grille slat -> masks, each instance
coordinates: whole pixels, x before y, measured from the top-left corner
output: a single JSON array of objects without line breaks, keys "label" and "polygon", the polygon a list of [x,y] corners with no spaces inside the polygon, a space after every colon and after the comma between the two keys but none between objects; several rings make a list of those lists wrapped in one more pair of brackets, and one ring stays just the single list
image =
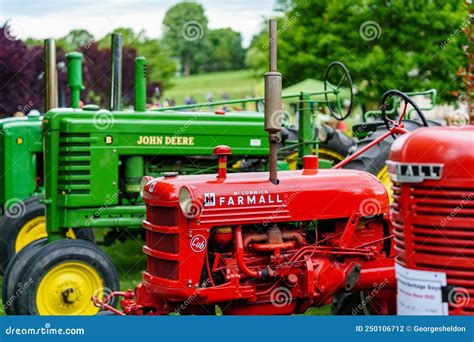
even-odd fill
[{"label": "grille slat", "polygon": [[90,162],[91,156],[90,145],[94,140],[89,133],[61,133],[60,136],[59,159],[58,178],[58,192],[62,194],[77,195],[85,195],[90,194]]}]

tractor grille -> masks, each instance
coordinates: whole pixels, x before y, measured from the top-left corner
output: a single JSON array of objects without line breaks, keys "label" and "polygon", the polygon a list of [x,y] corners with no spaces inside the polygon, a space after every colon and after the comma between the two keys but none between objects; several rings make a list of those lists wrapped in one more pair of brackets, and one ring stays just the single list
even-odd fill
[{"label": "tractor grille", "polygon": [[179,272],[178,261],[159,259],[159,261],[155,258],[147,257],[147,272],[154,276],[167,279],[174,280],[179,280]]},{"label": "tractor grille", "polygon": [[399,263],[410,268],[446,273],[448,284],[466,289],[472,299],[464,306],[460,308],[449,307],[452,314],[474,314],[474,188],[470,189],[431,187],[425,187],[421,185],[395,184],[393,188],[395,201],[393,207],[395,234],[395,246]]},{"label": "tractor grille", "polygon": [[146,213],[146,217],[147,221],[156,225],[163,226],[176,226],[178,222],[177,223],[178,216],[177,209],[178,208],[174,207],[147,206]]},{"label": "tractor grille", "polygon": [[176,259],[180,251],[179,240],[179,233],[177,229],[178,221],[178,209],[173,207],[147,206],[146,217],[146,221],[152,225],[153,229],[146,229],[146,249],[151,250],[153,255],[147,254],[147,272],[154,276],[170,280],[179,280],[179,263]]},{"label": "tractor grille", "polygon": [[179,239],[177,234],[167,234],[156,232],[150,231],[146,231],[146,242],[148,247],[154,250],[160,251],[168,253],[177,254],[179,251]]},{"label": "tractor grille", "polygon": [[82,194],[86,195],[90,193],[90,177],[91,152],[90,148],[92,140],[89,133],[60,133],[59,154],[58,187],[58,192],[61,194]]}]

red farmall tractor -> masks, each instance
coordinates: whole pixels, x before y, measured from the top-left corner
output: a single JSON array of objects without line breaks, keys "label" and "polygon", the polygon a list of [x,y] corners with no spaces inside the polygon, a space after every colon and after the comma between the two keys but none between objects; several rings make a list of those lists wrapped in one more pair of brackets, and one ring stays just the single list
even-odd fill
[{"label": "red farmall tractor", "polygon": [[[269,133],[270,151],[270,172],[226,174],[226,158],[232,151],[226,146],[218,146],[213,150],[218,159],[218,175],[178,176],[172,174],[157,178],[143,177],[140,191],[146,206],[146,218],[143,223],[146,233],[146,243],[143,250],[147,258],[147,265],[142,281],[134,291],[115,292],[102,301],[93,297],[95,305],[118,314],[213,314],[217,305],[224,314],[282,314],[303,313],[309,308],[332,303],[334,314],[384,314],[395,313],[395,277],[392,238],[392,224],[387,191],[376,177],[366,172],[340,168],[391,134],[407,133],[402,124],[403,113],[397,123],[385,119],[388,131],[331,170],[318,169],[318,158],[313,155],[304,157],[302,170],[277,172],[277,150],[281,125],[281,75],[276,68],[276,21],[270,21],[270,71],[265,74],[265,130]],[[391,91],[383,96],[382,110],[388,97],[398,94],[414,107],[423,123],[428,124],[415,103],[402,93]],[[122,312],[109,305],[114,296],[123,296],[121,302]]]},{"label": "red farmall tractor", "polygon": [[396,253],[397,257],[397,275],[399,283],[399,313],[424,315],[435,314],[474,315],[474,309],[474,161],[474,125],[461,128],[443,127],[417,130],[396,140],[392,146],[388,170],[393,182],[394,198],[393,215]]}]

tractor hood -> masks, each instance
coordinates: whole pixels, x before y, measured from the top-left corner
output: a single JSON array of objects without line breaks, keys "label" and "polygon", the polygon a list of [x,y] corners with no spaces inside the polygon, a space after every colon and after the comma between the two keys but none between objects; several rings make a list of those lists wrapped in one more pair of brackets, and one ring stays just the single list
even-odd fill
[{"label": "tractor hood", "polygon": [[470,181],[474,176],[474,126],[467,126],[465,127],[434,127],[422,128],[399,137],[392,145],[388,165],[389,172],[393,181],[403,183],[419,183],[432,180],[445,182],[449,180],[463,180]]},{"label": "tractor hood", "polygon": [[375,177],[368,173],[354,170],[312,170],[283,171],[278,174],[279,184],[275,185],[268,181],[268,172],[230,174],[224,179],[218,179],[212,175],[159,177],[149,180],[143,189],[143,199],[146,204],[152,206],[180,206],[183,198],[187,196],[195,214],[191,218],[203,227],[216,225],[258,224],[282,221],[303,221],[324,219],[349,218],[356,210],[364,216],[374,216],[380,214],[389,214],[389,199],[385,188]]}]

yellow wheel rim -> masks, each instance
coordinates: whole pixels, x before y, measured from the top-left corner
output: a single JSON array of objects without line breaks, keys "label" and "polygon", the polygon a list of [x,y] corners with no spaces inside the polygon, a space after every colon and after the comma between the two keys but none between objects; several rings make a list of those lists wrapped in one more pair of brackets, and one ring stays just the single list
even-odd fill
[{"label": "yellow wheel rim", "polygon": [[334,162],[337,163],[345,159],[345,157],[341,154],[337,152],[323,148],[320,148],[318,151],[319,157],[323,159],[329,160]]},{"label": "yellow wheel rim", "polygon": [[[343,155],[333,151],[323,148],[319,148],[318,153],[319,158],[334,162],[334,164],[335,164],[345,159]],[[298,168],[298,156],[299,156],[298,152],[295,152],[287,157],[286,160],[289,166],[290,171],[291,170],[297,170]],[[313,153],[315,152],[313,149]]]},{"label": "yellow wheel rim", "polygon": [[390,202],[391,204],[393,201],[393,196],[392,183],[389,176],[387,166],[384,166],[381,171],[377,174],[377,177],[384,186],[386,189],[389,196]]},{"label": "yellow wheel rim", "polygon": [[91,297],[94,295],[103,300],[103,286],[101,278],[96,270],[87,264],[82,262],[75,261],[61,263],[48,271],[40,281],[36,294],[36,304],[39,315],[94,315],[100,310],[92,304]]},{"label": "yellow wheel rim", "polygon": [[45,222],[45,216],[40,216],[32,219],[27,222],[20,230],[17,236],[15,244],[15,252],[17,253],[24,247],[34,241],[47,237],[47,234]]}]

